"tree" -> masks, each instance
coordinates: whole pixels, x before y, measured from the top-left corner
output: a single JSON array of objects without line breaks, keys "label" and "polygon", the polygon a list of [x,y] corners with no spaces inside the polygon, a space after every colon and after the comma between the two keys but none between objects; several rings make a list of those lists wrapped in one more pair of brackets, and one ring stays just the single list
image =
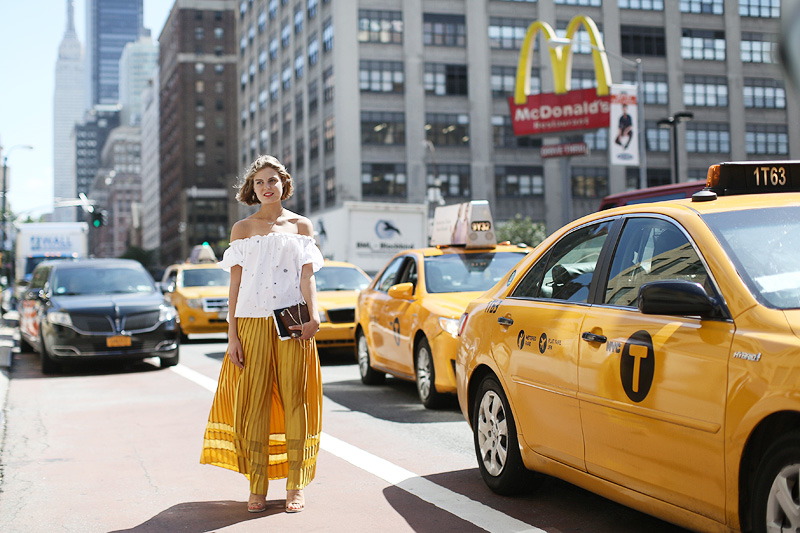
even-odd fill
[{"label": "tree", "polygon": [[517,213],[512,219],[499,224],[496,231],[498,242],[509,241],[513,244],[524,243],[531,247],[535,247],[545,239],[546,235],[544,223],[538,222],[534,222],[527,216],[523,218],[521,214]]}]

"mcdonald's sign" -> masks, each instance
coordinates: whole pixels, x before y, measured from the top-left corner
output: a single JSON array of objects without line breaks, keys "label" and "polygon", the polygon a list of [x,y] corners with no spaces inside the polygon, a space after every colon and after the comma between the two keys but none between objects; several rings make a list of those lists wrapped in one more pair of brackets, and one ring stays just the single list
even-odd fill
[{"label": "mcdonald's sign", "polygon": [[[554,30],[547,22],[535,21],[528,27],[518,61],[514,96],[508,99],[515,135],[539,135],[567,131],[598,129],[609,127],[611,76],[603,43],[596,25],[592,19],[580,14],[571,20],[567,27],[566,36],[570,43],[548,46],[554,81],[554,93],[529,94],[533,49],[537,34],[541,32],[547,44],[558,39]],[[581,25],[587,30],[591,44],[597,88],[571,90],[572,66],[572,38]]]}]

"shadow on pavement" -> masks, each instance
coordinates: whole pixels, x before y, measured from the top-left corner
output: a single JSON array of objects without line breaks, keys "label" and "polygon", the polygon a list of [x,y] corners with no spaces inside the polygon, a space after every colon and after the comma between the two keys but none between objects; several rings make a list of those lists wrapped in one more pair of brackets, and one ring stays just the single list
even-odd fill
[{"label": "shadow on pavement", "polygon": [[435,410],[427,409],[421,404],[417,394],[416,385],[411,382],[389,377],[384,385],[372,386],[366,386],[358,380],[343,381],[327,383],[323,386],[323,394],[333,401],[353,411],[362,412],[376,418],[399,423],[426,423],[449,422],[463,422],[464,418],[459,410],[455,396],[443,409]]},{"label": "shadow on pavement", "polygon": [[15,352],[13,355],[14,361],[12,369],[12,379],[56,379],[66,377],[85,377],[135,373],[156,372],[162,370],[157,363],[153,364],[140,360],[119,361],[104,360],[71,361],[62,364],[62,372],[58,374],[42,374],[39,356],[36,352]]},{"label": "shadow on pavement", "polygon": [[202,533],[214,531],[239,523],[285,512],[284,510],[285,500],[271,501],[267,500],[267,511],[260,513],[249,513],[246,508],[246,502],[230,501],[191,502],[178,504],[167,509],[143,523],[130,529],[117,530],[110,533],[160,533],[178,531],[190,533]]}]

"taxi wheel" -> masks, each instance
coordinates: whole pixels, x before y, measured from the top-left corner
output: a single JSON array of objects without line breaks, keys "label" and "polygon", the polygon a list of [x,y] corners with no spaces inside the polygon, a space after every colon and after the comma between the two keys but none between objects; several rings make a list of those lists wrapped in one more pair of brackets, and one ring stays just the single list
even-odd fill
[{"label": "taxi wheel", "polygon": [[62,367],[60,363],[52,359],[48,352],[43,335],[40,333],[40,341],[41,349],[40,354],[41,368],[42,374],[56,374],[61,373]]},{"label": "taxi wheel", "polygon": [[436,391],[435,386],[435,370],[430,345],[426,339],[422,338],[417,344],[415,358],[416,382],[419,397],[423,405],[429,409],[434,409],[440,406],[444,400],[444,396]]},{"label": "taxi wheel", "polygon": [[780,438],[765,454],[758,472],[755,483],[752,504],[753,532],[760,533],[779,531],[800,531],[800,432],[796,432]]},{"label": "taxi wheel", "polygon": [[369,350],[365,335],[359,332],[357,340],[357,350],[356,352],[360,375],[362,383],[368,385],[377,385],[385,382],[385,373],[374,370],[371,366]]},{"label": "taxi wheel", "polygon": [[501,495],[513,495],[533,486],[538,479],[527,470],[521,458],[514,420],[508,402],[501,386],[494,376],[488,375],[482,381],[475,397],[472,426],[474,435],[474,444],[480,471],[485,483],[494,492]]},{"label": "taxi wheel", "polygon": [[19,345],[20,351],[24,353],[27,352],[33,352],[35,351],[32,345],[28,342],[27,341],[22,334],[20,334],[19,341]]}]

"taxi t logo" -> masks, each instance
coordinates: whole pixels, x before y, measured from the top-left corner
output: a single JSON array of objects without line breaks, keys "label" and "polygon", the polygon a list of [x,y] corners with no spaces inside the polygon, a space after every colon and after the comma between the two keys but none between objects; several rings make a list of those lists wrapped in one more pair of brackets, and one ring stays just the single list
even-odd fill
[{"label": "taxi t logo", "polygon": [[539,339],[539,350],[543,355],[547,348],[547,335],[544,333],[542,333]]},{"label": "taxi t logo", "polygon": [[395,317],[394,321],[392,323],[392,328],[394,335],[393,335],[395,342],[399,347],[400,343],[400,327],[399,318]]},{"label": "taxi t logo", "polygon": [[653,382],[655,366],[655,357],[652,339],[648,331],[640,330],[633,334],[624,344],[620,358],[620,376],[623,387],[628,398],[634,402],[640,402],[646,398]]}]

